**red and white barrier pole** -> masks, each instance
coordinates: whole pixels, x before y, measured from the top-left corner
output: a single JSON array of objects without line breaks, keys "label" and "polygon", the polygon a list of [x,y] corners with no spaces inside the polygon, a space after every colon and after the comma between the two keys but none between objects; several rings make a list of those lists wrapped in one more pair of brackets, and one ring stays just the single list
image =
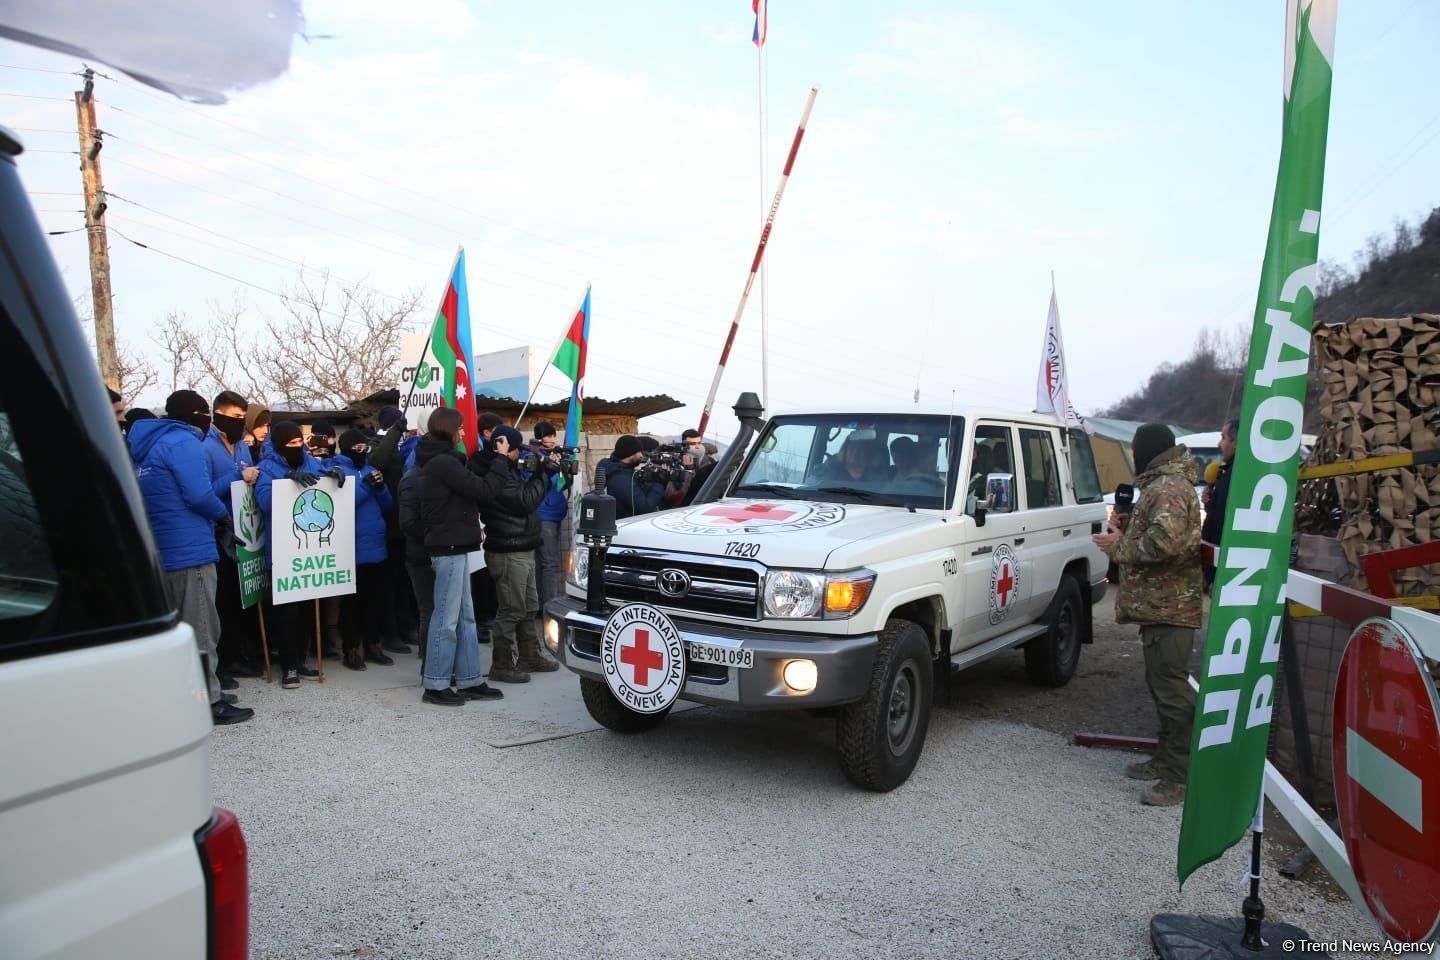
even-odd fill
[{"label": "red and white barrier pole", "polygon": [[714,376],[697,429],[704,435],[706,430],[717,392],[750,294],[760,269],[779,206],[795,161],[818,90],[813,87],[809,94],[769,211],[763,227],[757,249]]}]

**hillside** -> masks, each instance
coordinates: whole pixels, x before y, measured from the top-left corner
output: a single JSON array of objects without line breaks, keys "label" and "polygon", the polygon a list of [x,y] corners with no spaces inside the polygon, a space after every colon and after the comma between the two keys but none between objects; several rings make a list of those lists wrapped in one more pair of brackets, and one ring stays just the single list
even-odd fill
[{"label": "hillside", "polygon": [[[1440,312],[1440,207],[1435,208],[1417,227],[1397,220],[1391,239],[1372,234],[1363,250],[1356,253],[1354,271],[1332,261],[1322,261],[1315,310],[1316,324],[1342,322],[1358,316],[1389,317],[1422,312]],[[1099,414],[1108,417],[1179,424],[1197,431],[1218,429],[1218,425],[1239,412],[1241,386],[1248,350],[1249,330],[1241,329],[1226,334],[1203,330],[1189,357],[1177,363],[1162,364],[1137,391]],[[1319,427],[1314,380],[1306,403],[1308,431]]]}]

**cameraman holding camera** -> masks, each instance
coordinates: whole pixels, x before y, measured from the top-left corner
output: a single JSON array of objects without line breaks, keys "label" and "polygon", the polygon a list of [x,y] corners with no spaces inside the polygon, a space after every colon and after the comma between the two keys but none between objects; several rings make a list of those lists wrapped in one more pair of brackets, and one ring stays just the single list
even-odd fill
[{"label": "cameraman holding camera", "polygon": [[[549,486],[539,508],[541,532],[541,545],[537,553],[538,578],[537,583],[540,608],[561,592],[559,586],[562,526],[569,512],[569,496],[570,486],[565,475],[560,472],[550,479]],[[531,447],[532,452],[546,456],[557,448],[557,428],[548,420],[539,420],[534,427],[534,443]]]},{"label": "cameraman holding camera", "polygon": [[521,456],[523,437],[517,429],[503,425],[494,428],[490,443],[491,452],[490,477],[499,490],[496,497],[480,505],[484,524],[486,565],[495,584],[498,606],[492,633],[492,667],[488,677],[492,682],[527,683],[531,672],[550,672],[558,669],[557,663],[544,657],[539,648],[538,625],[534,614],[539,608],[536,586],[535,550],[541,545],[541,525],[538,509],[560,468],[558,454]]},{"label": "cameraman holding camera", "polygon": [[641,439],[627,434],[618,438],[612,455],[597,463],[597,474],[605,477],[605,492],[615,499],[617,519],[646,514],[660,509],[663,495],[663,485],[647,476],[637,474],[637,469],[646,458]]},{"label": "cameraman holding camera", "polygon": [[664,500],[668,506],[677,507],[690,506],[716,465],[716,460],[708,454],[699,431],[692,428],[683,431],[681,437],[680,476],[667,485]]}]

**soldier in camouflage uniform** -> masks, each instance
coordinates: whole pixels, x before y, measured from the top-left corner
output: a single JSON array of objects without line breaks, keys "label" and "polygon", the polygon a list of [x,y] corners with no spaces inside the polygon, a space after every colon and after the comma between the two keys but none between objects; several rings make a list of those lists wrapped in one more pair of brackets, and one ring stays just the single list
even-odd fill
[{"label": "soldier in camouflage uniform", "polygon": [[1160,727],[1158,748],[1152,760],[1132,765],[1126,773],[1136,780],[1159,780],[1141,797],[1145,804],[1169,806],[1184,799],[1196,697],[1188,682],[1189,661],[1202,619],[1201,514],[1195,487],[1198,472],[1186,447],[1176,444],[1172,430],[1162,424],[1146,424],[1137,431],[1132,445],[1137,471],[1135,508],[1128,518],[1117,517],[1119,527],[1093,538],[1121,572],[1116,604],[1116,622],[1140,624],[1147,683],[1156,704]]}]

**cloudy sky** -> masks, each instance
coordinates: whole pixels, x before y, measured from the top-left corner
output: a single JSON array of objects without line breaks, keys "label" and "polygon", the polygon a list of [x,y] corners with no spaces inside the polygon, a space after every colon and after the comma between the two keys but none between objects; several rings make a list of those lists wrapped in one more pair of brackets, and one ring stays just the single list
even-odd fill
[{"label": "cloudy sky", "polygon": [[[752,256],[761,216],[752,16],[746,1],[515,4],[456,0],[308,0],[308,42],[297,40],[289,74],[217,108],[185,104],[123,80],[98,82],[100,125],[112,136],[101,159],[113,202],[109,225],[153,250],[112,237],[115,309],[121,341],[143,351],[156,322],[171,310],[206,319],[209,303],[243,297],[254,317],[278,307],[272,295],[303,263],[393,294],[420,289],[434,303],[457,244],[467,247],[476,352],[527,344],[547,353],[586,280],[595,283],[589,394],[608,398],[666,392],[688,406],[644,425],[671,433],[698,415]],[[1202,326],[1233,331],[1252,314],[1278,152],[1284,1],[985,4],[944,2],[871,4],[776,0],[768,44],[769,194],[810,85],[821,89],[770,246],[771,407],[884,403],[970,403],[1031,409],[1052,269],[1056,277],[1075,405],[1088,413],[1131,393],[1160,362],[1185,356]],[[1440,111],[1429,72],[1440,7],[1428,0],[1347,0],[1340,11],[1321,255],[1347,262],[1368,235],[1440,205]],[[0,122],[19,129],[28,148],[21,171],[47,230],[80,224],[70,59],[0,41]],[[720,396],[719,435],[730,434],[728,407],[740,390],[760,388],[759,309],[752,300]],[[84,232],[53,237],[52,246],[73,294],[89,299]],[[552,371],[540,399],[560,399],[569,385]],[[227,277],[161,255],[174,253]]]}]

